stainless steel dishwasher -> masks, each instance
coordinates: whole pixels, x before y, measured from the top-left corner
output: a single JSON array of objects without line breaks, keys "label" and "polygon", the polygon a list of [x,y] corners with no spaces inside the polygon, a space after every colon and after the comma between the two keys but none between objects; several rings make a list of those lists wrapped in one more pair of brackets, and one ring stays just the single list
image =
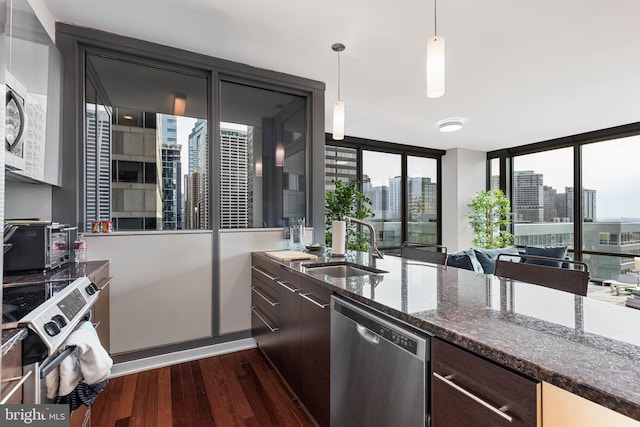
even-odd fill
[{"label": "stainless steel dishwasher", "polygon": [[422,426],[428,425],[429,382],[427,381],[429,369],[429,337],[410,330],[409,326],[403,327],[400,322],[393,320],[384,314],[347,299],[333,296],[332,300],[331,327],[331,427],[374,426]]}]

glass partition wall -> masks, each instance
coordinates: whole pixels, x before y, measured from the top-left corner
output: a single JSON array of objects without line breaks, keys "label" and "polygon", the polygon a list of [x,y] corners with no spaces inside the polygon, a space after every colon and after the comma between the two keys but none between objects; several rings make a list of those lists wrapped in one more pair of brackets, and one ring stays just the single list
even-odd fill
[{"label": "glass partition wall", "polygon": [[307,149],[309,138],[306,101],[305,97],[273,89],[256,87],[247,83],[222,81],[220,85],[220,109],[221,113],[220,132],[220,228],[244,228],[281,227],[306,216],[307,208]]}]

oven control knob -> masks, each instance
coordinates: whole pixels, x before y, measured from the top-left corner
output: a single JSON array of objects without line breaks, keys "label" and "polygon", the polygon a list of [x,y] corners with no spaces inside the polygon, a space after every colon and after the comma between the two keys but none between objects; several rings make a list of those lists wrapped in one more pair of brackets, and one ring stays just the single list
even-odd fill
[{"label": "oven control knob", "polygon": [[61,328],[67,325],[67,323],[64,317],[63,316],[58,314],[58,315],[53,316],[52,320],[54,321],[59,328]]},{"label": "oven control knob", "polygon": [[91,286],[94,290],[95,292],[99,292],[100,290],[96,284],[92,282],[91,282],[89,286]]},{"label": "oven control knob", "polygon": [[95,288],[90,285],[92,284],[85,286],[85,289],[88,295],[94,295],[96,291],[96,289],[93,289]]},{"label": "oven control knob", "polygon": [[44,325],[44,329],[46,333],[50,336],[54,336],[60,333],[60,329],[56,323],[52,321],[49,322],[45,324]]}]

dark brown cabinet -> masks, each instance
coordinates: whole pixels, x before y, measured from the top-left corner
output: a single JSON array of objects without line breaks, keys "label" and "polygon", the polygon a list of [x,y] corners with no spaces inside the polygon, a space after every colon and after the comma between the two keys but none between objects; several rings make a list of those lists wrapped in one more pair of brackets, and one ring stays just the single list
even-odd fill
[{"label": "dark brown cabinet", "polygon": [[432,370],[431,419],[433,427],[463,426],[538,426],[541,422],[540,412],[541,394],[541,384],[527,378],[460,348],[438,339],[432,339]]},{"label": "dark brown cabinet", "polygon": [[263,353],[271,362],[276,367],[281,365],[280,357],[279,338],[280,333],[279,306],[279,294],[277,278],[273,273],[263,266],[252,266],[251,303],[251,314],[252,334],[256,341],[258,346]]},{"label": "dark brown cabinet", "polygon": [[301,308],[300,313],[300,368],[301,372],[300,379],[300,397],[309,411],[321,426],[328,426],[330,421],[330,313],[331,291],[307,280],[303,280],[300,295]]},{"label": "dark brown cabinet", "polygon": [[[291,272],[279,264],[254,256],[252,268],[252,333],[260,348],[320,426],[328,426],[330,413],[330,307],[331,291],[313,282]],[[266,301],[258,292],[262,293],[270,301]]]}]

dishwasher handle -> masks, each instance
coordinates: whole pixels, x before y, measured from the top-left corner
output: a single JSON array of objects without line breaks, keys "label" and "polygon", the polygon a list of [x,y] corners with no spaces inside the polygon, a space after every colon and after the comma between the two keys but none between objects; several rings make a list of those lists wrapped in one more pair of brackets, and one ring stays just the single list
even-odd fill
[{"label": "dishwasher handle", "polygon": [[365,327],[361,325],[356,323],[357,331],[362,338],[363,338],[370,343],[376,345],[380,343],[380,337]]}]

